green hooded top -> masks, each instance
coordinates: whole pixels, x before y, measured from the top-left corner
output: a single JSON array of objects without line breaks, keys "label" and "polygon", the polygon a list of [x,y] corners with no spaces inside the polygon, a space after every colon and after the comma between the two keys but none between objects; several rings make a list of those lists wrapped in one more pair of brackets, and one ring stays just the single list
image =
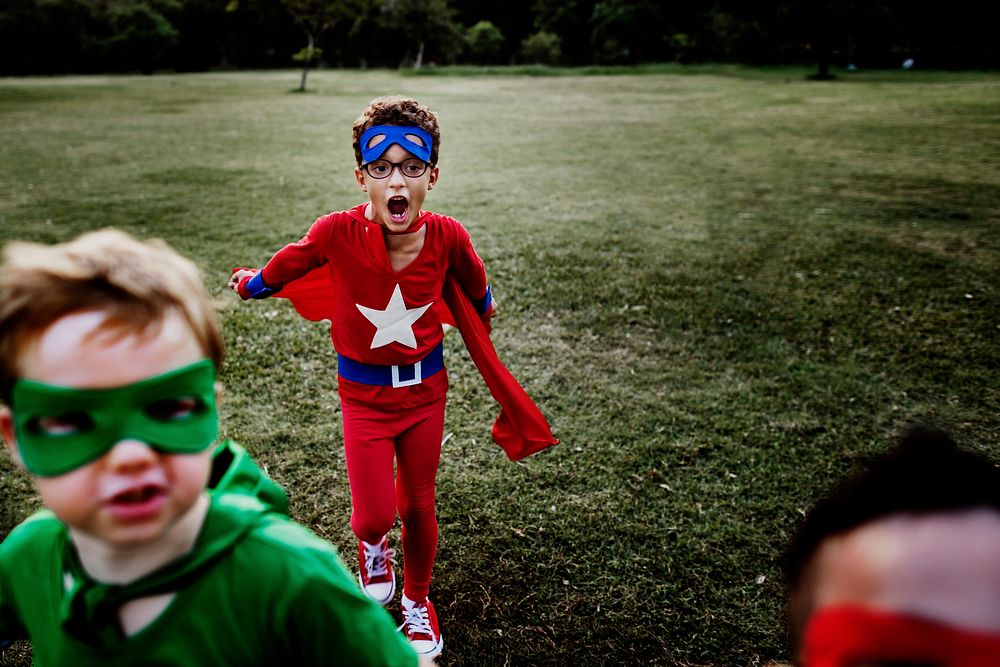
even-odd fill
[{"label": "green hooded top", "polygon": [[[139,580],[122,586],[94,581],[83,571],[65,526],[49,510],[40,511],[15,528],[0,546],[0,636],[30,638],[35,665],[240,665],[415,665],[418,659],[387,613],[362,593],[331,545],[288,518],[286,493],[259,469],[243,448],[227,440],[216,449],[209,491],[211,505],[193,551]],[[137,633],[126,638],[118,622],[117,609],[129,599],[176,591],[176,595],[161,615]]]}]

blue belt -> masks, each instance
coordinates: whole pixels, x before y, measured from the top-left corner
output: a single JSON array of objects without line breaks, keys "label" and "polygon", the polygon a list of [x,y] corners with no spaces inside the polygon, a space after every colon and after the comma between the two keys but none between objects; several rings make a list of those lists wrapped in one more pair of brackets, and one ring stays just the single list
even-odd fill
[{"label": "blue belt", "polygon": [[381,386],[404,387],[419,384],[425,379],[443,370],[443,344],[439,343],[429,354],[415,363],[395,366],[368,364],[351,359],[338,353],[338,372],[341,377],[351,381],[363,384]]}]

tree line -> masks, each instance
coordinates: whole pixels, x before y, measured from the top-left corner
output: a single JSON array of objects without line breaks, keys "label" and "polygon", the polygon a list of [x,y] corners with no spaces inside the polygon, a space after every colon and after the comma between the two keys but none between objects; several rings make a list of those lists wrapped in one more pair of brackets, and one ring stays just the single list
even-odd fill
[{"label": "tree line", "polygon": [[691,0],[684,2],[645,0],[507,0],[503,3],[445,0],[6,0],[0,6],[0,75],[106,72],[196,71],[231,68],[322,67],[419,67],[448,64],[500,65],[504,64],[609,65],[655,62],[736,62],[761,65],[814,63],[867,68],[898,67],[905,59],[927,68],[1000,68],[1000,41],[995,36],[1000,3],[958,0],[947,3],[923,3],[910,0]]}]

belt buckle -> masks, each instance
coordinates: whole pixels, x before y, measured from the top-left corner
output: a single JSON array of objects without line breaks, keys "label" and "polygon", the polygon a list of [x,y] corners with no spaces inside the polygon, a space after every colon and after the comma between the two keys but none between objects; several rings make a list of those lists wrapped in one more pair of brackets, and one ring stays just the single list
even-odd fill
[{"label": "belt buckle", "polygon": [[399,366],[395,365],[391,366],[391,379],[392,387],[397,388],[411,386],[422,383],[421,361],[417,361],[412,365],[414,376],[412,379],[400,380],[399,373]]}]

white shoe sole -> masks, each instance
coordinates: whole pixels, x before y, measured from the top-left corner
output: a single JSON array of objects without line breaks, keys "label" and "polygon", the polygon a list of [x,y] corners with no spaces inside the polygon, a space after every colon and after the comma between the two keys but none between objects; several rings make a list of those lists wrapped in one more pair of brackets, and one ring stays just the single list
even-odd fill
[{"label": "white shoe sole", "polygon": [[396,589],[396,580],[395,573],[393,570],[392,577],[391,586],[387,596],[383,598],[376,597],[370,593],[363,583],[361,573],[358,573],[357,578],[360,586],[365,595],[383,606],[393,599]]},{"label": "white shoe sole", "polygon": [[[438,642],[434,647],[429,650],[425,652],[421,652],[417,650],[418,655],[432,659],[438,657],[442,653],[443,649],[443,639],[439,638]],[[411,647],[412,645],[416,651],[416,646],[411,642]]]}]

